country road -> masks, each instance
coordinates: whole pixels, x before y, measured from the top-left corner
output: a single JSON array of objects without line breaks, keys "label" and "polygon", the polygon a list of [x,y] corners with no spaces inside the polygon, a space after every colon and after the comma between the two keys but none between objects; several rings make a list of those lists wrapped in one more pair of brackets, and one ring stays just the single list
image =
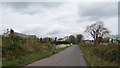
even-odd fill
[{"label": "country road", "polygon": [[84,57],[83,59],[83,54],[82,54],[78,45],[74,45],[61,52],[49,57],[43,59],[32,63],[27,65],[28,66],[87,66]]}]

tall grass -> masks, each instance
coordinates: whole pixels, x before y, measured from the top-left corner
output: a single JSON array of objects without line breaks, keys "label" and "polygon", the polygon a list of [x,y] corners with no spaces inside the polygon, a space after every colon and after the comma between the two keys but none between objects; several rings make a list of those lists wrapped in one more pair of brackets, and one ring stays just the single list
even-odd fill
[{"label": "tall grass", "polygon": [[[118,48],[119,48],[119,45],[117,44],[110,43],[107,45],[100,44],[95,46],[95,45],[89,43],[85,44],[87,43],[83,43],[82,45],[81,43],[81,47],[85,49],[86,50],[91,51],[89,52],[94,53],[91,55],[94,55],[100,59],[105,60],[103,61],[113,62],[116,64],[114,65],[119,65],[120,51]],[[95,57],[95,59],[96,59],[96,58]]]},{"label": "tall grass", "polygon": [[53,44],[49,43],[46,43],[45,45],[42,43],[40,43],[38,38],[27,38],[27,39],[17,36],[13,35],[11,35],[8,37],[2,36],[2,62],[3,66],[8,66],[15,65],[13,66],[19,65],[30,62],[40,59],[41,59],[50,55],[54,54],[55,52],[56,51],[52,49],[51,46]]}]

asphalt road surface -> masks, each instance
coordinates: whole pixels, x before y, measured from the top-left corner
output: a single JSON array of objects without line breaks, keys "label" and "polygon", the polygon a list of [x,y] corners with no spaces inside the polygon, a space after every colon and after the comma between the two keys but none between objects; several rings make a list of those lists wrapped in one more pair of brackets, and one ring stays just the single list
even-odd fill
[{"label": "asphalt road surface", "polygon": [[63,51],[51,56],[38,61],[32,63],[27,65],[28,66],[87,66],[84,57],[83,59],[83,54],[82,54],[78,45],[74,45],[68,48]]}]

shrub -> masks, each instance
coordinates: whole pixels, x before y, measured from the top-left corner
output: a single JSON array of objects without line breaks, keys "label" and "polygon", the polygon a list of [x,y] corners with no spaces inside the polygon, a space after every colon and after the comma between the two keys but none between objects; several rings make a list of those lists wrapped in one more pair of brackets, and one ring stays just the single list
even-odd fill
[{"label": "shrub", "polygon": [[120,50],[118,49],[118,45],[114,43],[113,44],[111,43],[107,45],[102,45],[102,44],[94,46],[95,45],[88,43],[90,44],[86,43],[88,44],[85,43],[83,44],[82,45],[82,46],[90,50],[97,56],[105,60],[110,61],[118,61],[118,59],[120,56]]},{"label": "shrub", "polygon": [[32,53],[41,53],[43,51],[48,50],[49,47],[47,46],[43,46],[39,45],[39,41],[38,43],[37,39],[29,38],[30,39],[25,39],[21,37],[13,35],[8,36],[10,37],[4,37],[3,35],[2,40],[2,51],[3,55],[2,53],[3,61],[12,60],[20,57],[24,55],[26,55]]}]

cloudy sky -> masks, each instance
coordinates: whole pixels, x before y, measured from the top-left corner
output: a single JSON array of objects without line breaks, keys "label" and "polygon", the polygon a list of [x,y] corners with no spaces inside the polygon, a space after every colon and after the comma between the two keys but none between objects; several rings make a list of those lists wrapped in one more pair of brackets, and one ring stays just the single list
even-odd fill
[{"label": "cloudy sky", "polygon": [[84,33],[85,27],[95,22],[96,21],[103,21],[105,25],[105,27],[109,29],[111,32],[111,34],[115,34],[114,35],[118,33],[118,3],[116,2],[3,2],[2,5],[2,10],[0,10],[0,15],[2,15],[2,29],[0,30],[1,34],[5,29],[10,28],[14,29],[16,32],[28,34],[34,34],[40,37],[43,37],[48,36],[53,37],[57,36],[58,37],[62,37],[67,36],[72,34],[74,35],[79,34],[83,34],[87,37],[88,36]]}]

